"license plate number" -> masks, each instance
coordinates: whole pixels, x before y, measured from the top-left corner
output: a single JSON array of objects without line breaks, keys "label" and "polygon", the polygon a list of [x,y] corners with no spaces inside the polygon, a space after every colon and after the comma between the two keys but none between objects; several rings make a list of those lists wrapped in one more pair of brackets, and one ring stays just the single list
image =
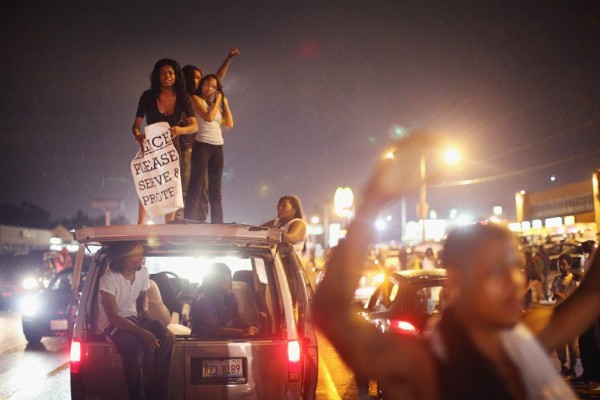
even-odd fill
[{"label": "license plate number", "polygon": [[51,330],[67,330],[68,326],[68,321],[65,319],[61,319],[63,320],[51,320],[50,323]]},{"label": "license plate number", "polygon": [[206,379],[210,380],[215,379],[244,379],[243,358],[229,358],[231,359],[216,360],[206,359],[202,360],[202,379]]}]

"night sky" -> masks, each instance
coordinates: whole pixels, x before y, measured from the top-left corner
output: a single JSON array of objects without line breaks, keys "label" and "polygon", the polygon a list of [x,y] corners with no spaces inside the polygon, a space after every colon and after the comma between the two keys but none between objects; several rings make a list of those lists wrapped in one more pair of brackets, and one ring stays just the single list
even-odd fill
[{"label": "night sky", "polygon": [[[231,47],[238,47],[242,54],[233,61],[223,86],[235,117],[236,128],[225,132],[225,175],[223,179],[225,221],[260,223],[274,216],[276,200],[283,194],[299,194],[308,213],[332,196],[338,185],[360,188],[377,155],[395,137],[414,128],[426,128],[447,134],[460,145],[466,159],[461,170],[448,175],[450,180],[495,176],[523,169],[524,173],[478,185],[431,189],[428,193],[430,206],[446,217],[452,207],[482,216],[491,214],[492,205],[502,205],[509,216],[514,213],[514,193],[521,189],[534,191],[590,178],[600,159],[600,1],[455,2],[447,1],[232,2],[104,1],[100,2],[30,1],[3,1],[0,21],[1,79],[0,122],[1,203],[36,202],[56,217],[72,217],[78,209],[98,217],[90,202],[97,198],[116,197],[125,200],[124,216],[135,223],[137,202],[129,165],[138,148],[130,131],[140,94],[149,87],[149,75],[156,60],[166,57],[202,68],[204,73],[215,72]],[[416,196],[408,199],[409,218],[415,214]]]}]

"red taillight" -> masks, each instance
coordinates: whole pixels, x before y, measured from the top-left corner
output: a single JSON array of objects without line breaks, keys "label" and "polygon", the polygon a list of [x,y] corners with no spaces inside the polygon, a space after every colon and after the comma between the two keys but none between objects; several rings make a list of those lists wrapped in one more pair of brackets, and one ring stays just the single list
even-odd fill
[{"label": "red taillight", "polygon": [[295,340],[288,342],[288,377],[290,381],[299,381],[301,373],[301,349],[299,341]]},{"label": "red taillight", "polygon": [[70,353],[70,365],[71,373],[78,373],[80,372],[81,350],[81,343],[77,341],[73,341],[71,344]]},{"label": "red taillight", "polygon": [[418,334],[418,332],[415,326],[409,322],[400,320],[390,320],[389,325],[392,330],[396,332],[407,334]]},{"label": "red taillight", "polygon": [[298,341],[292,341],[288,342],[288,360],[291,362],[299,362],[300,360],[300,345]]}]

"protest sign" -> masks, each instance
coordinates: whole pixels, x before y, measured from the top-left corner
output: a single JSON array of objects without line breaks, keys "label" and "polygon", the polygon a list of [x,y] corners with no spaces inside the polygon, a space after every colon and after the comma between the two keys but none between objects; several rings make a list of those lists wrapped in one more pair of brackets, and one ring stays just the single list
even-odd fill
[{"label": "protest sign", "polygon": [[183,200],[180,173],[179,155],[172,141],[168,122],[159,122],[145,127],[145,139],[143,143],[143,152],[141,148],[131,163],[131,169],[138,196],[144,208],[151,217],[167,214],[183,207]]}]

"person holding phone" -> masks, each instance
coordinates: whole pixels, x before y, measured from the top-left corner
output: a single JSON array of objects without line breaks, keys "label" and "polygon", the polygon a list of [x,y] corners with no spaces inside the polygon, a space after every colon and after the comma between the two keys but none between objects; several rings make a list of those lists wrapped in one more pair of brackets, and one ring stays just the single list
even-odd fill
[{"label": "person holding phone", "polygon": [[[189,185],[185,203],[185,218],[205,222],[208,217],[206,209],[210,206],[211,223],[223,223],[223,215],[221,185],[221,181],[224,165],[223,141],[222,127],[233,128],[234,122],[227,98],[224,95],[219,78],[214,74],[208,74],[203,77],[199,84],[198,91],[192,97],[192,102],[195,114],[199,117],[198,131],[192,151],[192,165]],[[206,204],[206,197],[202,195],[207,186],[209,204]]]}]

